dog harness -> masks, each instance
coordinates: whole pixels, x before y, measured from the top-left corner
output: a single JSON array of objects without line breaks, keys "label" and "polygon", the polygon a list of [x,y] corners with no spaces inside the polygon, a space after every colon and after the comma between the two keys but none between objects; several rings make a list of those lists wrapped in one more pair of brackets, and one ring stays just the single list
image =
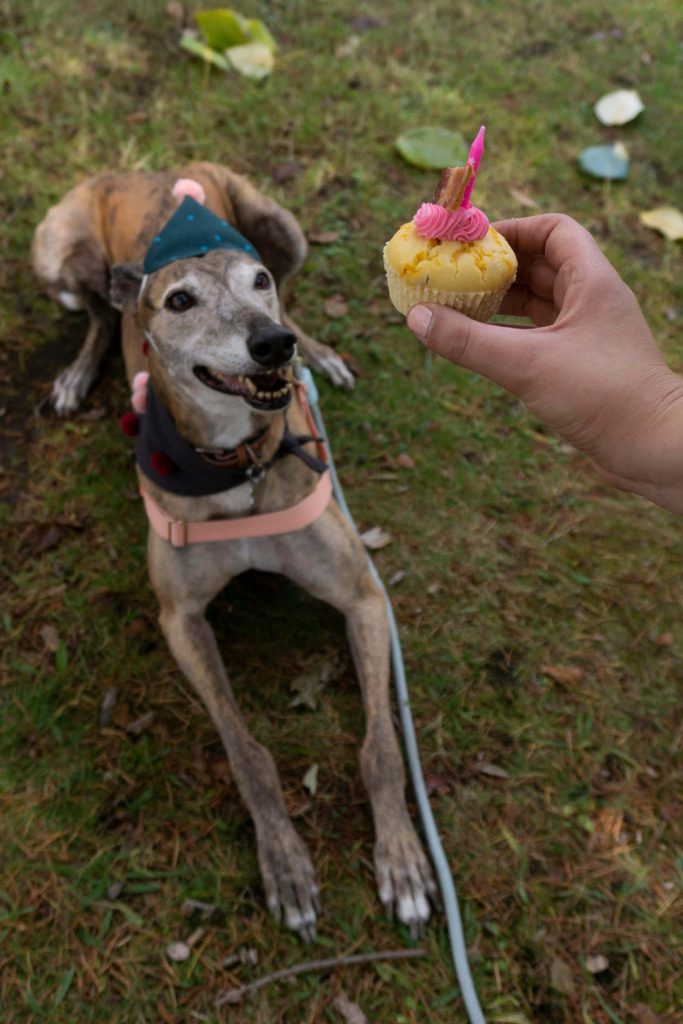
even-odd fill
[{"label": "dog harness", "polygon": [[[295,393],[312,431],[311,435],[294,435],[286,428],[281,442],[273,458],[266,465],[255,459],[243,468],[224,467],[213,455],[209,457],[193,448],[178,432],[171,416],[149,386],[146,414],[141,417],[141,428],[136,440],[136,459],[142,471],[166,491],[185,496],[204,496],[228,490],[247,482],[259,482],[274,462],[288,455],[295,455],[321,476],[313,491],[294,506],[281,510],[238,518],[198,521],[179,520],[168,514],[143,487],[141,493],[150,525],[158,535],[175,547],[183,547],[189,544],[279,535],[301,529],[313,522],[325,511],[332,494],[332,484],[328,468],[328,453],[323,439],[319,436],[307,400],[305,383],[294,380]],[[316,441],[317,457],[306,451],[302,446],[311,441]],[[159,450],[154,445],[163,438],[163,449]],[[241,448],[250,449],[246,442]],[[153,458],[162,454],[164,459]],[[232,453],[224,453],[226,459]]]}]

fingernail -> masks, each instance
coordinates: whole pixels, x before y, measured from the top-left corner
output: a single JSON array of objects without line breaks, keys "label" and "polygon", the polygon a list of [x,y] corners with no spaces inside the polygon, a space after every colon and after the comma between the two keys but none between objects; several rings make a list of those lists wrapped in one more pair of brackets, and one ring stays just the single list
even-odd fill
[{"label": "fingernail", "polygon": [[422,342],[426,340],[433,313],[427,306],[418,305],[411,308],[408,314],[407,321],[408,326],[418,337]]}]

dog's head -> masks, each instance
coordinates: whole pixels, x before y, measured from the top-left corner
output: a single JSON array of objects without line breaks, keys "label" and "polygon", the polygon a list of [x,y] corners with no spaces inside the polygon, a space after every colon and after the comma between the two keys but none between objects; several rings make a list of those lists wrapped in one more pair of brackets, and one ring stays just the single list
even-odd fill
[{"label": "dog's head", "polygon": [[112,268],[111,302],[119,309],[132,302],[136,304],[138,321],[151,347],[155,371],[165,377],[174,390],[191,403],[204,407],[210,404],[207,390],[241,402],[260,412],[273,412],[285,408],[291,400],[292,364],[296,354],[296,336],[281,325],[279,300],[275,280],[265,265],[244,252],[233,249],[216,249],[203,256],[176,260],[145,276],[141,269],[124,263]]}]

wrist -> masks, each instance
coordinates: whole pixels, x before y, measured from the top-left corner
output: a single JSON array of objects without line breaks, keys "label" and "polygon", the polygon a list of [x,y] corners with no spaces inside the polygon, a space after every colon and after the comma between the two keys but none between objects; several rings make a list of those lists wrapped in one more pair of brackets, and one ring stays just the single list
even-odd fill
[{"label": "wrist", "polygon": [[657,368],[649,382],[642,382],[638,414],[630,429],[626,429],[615,444],[612,452],[594,456],[595,469],[609,482],[622,489],[636,493],[673,512],[683,515],[683,378],[664,367]]}]

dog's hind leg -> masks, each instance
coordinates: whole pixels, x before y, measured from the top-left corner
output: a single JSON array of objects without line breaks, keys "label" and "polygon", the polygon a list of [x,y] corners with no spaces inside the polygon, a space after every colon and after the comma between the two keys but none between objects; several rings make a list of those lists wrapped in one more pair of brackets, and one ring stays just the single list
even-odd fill
[{"label": "dog's hind leg", "polygon": [[150,566],[152,581],[161,604],[160,623],[170,649],[179,666],[205,705],[221,737],[238,790],[252,817],[256,833],[259,863],[268,907],[278,921],[282,920],[306,941],[314,940],[316,918],[319,907],[315,872],[306,846],[294,828],[287,813],[275,764],[269,752],[252,737],[237,707],[212,629],[203,615],[207,602],[226,583],[225,574],[216,563],[207,563],[199,554],[197,565],[192,567],[193,552],[163,552],[164,543],[153,536],[150,545]]},{"label": "dog's hind leg", "polygon": [[51,397],[53,405],[58,415],[66,416],[76,411],[95,379],[101,360],[116,332],[119,313],[93,293],[82,294],[82,300],[89,314],[89,325],[85,341],[75,360],[57,377],[53,384]]},{"label": "dog's hind leg", "polygon": [[68,193],[60,203],[50,209],[36,230],[32,247],[32,255],[35,272],[46,288],[49,294],[69,310],[87,310],[89,325],[85,341],[75,361],[57,377],[52,390],[52,401],[58,415],[68,415],[76,410],[92,384],[105,351],[116,333],[118,314],[109,303],[109,271],[104,251],[94,231],[91,211],[92,193],[87,182]]}]

